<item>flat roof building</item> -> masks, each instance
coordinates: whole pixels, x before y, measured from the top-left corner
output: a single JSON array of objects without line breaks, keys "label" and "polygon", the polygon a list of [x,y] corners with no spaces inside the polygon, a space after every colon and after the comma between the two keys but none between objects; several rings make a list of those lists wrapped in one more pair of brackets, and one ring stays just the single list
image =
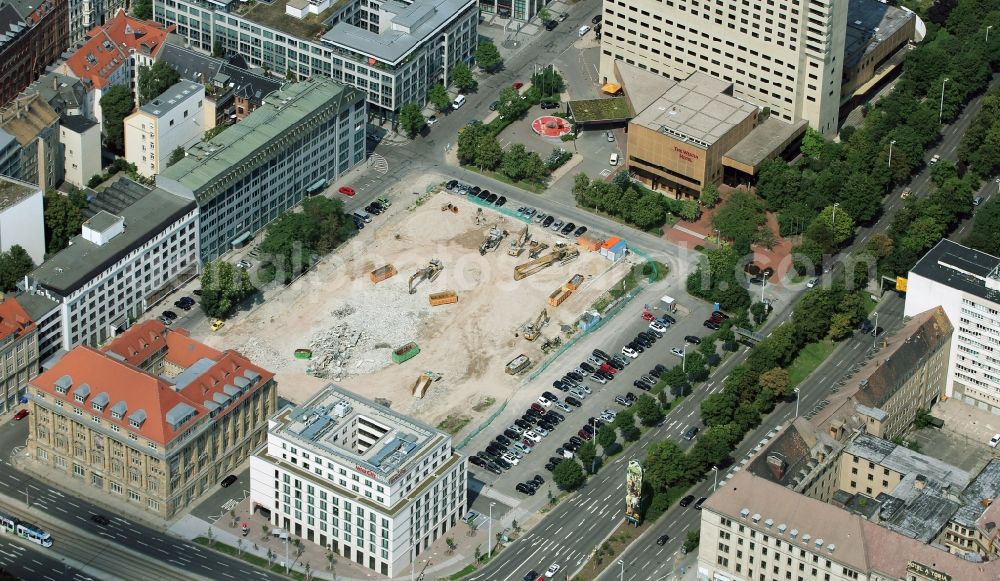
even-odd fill
[{"label": "flat roof building", "polygon": [[251,457],[251,497],[255,507],[268,510],[272,524],[386,576],[395,577],[418,564],[418,556],[434,540],[458,524],[466,511],[467,460],[453,449],[451,435],[330,384],[303,405],[283,410],[270,420],[266,444]]},{"label": "flat roof building", "polygon": [[42,263],[45,256],[43,193],[37,185],[20,181],[0,175],[0,252],[8,252],[14,244],[22,247],[36,264]]},{"label": "flat roof building", "polygon": [[996,413],[1000,413],[1000,363],[995,346],[1000,342],[1000,259],[980,251],[943,239],[923,256],[911,269],[905,284],[906,301],[903,315],[910,316],[933,307],[941,306],[955,326],[945,392],[947,396]]},{"label": "flat roof building", "polygon": [[201,84],[183,79],[124,119],[125,158],[135,165],[139,174],[150,178],[163,171],[176,148],[184,150],[201,139],[205,132],[204,111],[205,89]]}]

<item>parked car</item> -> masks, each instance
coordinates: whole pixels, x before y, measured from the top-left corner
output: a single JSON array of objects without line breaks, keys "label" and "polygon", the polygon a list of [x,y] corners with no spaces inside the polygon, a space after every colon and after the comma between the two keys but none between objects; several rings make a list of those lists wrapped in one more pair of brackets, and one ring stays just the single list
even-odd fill
[{"label": "parked car", "polygon": [[529,495],[534,495],[535,491],[534,489],[527,486],[523,483],[518,483],[515,487],[516,491]]},{"label": "parked car", "polygon": [[686,342],[693,344],[700,344],[702,339],[698,337],[693,335],[688,335],[684,338]]},{"label": "parked car", "polygon": [[690,505],[695,499],[696,498],[692,495],[688,495],[681,499],[682,500],[678,504],[682,507],[686,507]]},{"label": "parked car", "polygon": [[561,228],[560,233],[563,235],[569,235],[575,230],[576,226],[573,222],[568,222]]},{"label": "parked car", "polygon": [[592,24],[597,24],[601,22],[602,20],[602,15],[598,14],[592,18]]},{"label": "parked car", "polygon": [[718,330],[722,327],[719,324],[710,320],[706,320],[703,324],[706,328],[708,328],[712,330]]},{"label": "parked car", "polygon": [[547,228],[551,226],[555,220],[554,216],[549,215],[544,218],[541,223],[541,227]]},{"label": "parked car", "polygon": [[555,232],[559,231],[563,224],[563,222],[562,221],[557,219],[551,224],[550,229]]},{"label": "parked car", "polygon": [[556,20],[550,20],[545,23],[545,28],[547,31],[551,31],[555,29],[558,25],[558,21]]},{"label": "parked car", "polygon": [[683,435],[683,438],[688,441],[693,440],[699,431],[699,429],[697,426],[693,426],[686,430]]},{"label": "parked car", "polygon": [[233,484],[237,481],[237,477],[234,475],[228,475],[220,483],[223,488],[227,488]]},{"label": "parked car", "polygon": [[707,499],[707,497],[702,497],[698,499],[693,508],[696,510],[702,510],[702,506],[705,502]]},{"label": "parked car", "polygon": [[622,347],[622,353],[627,356],[631,358],[638,358],[638,353],[634,346],[629,346],[627,345]]},{"label": "parked car", "polygon": [[552,101],[541,101],[540,105],[542,109],[546,110],[558,108],[560,107],[560,103]]},{"label": "parked car", "polygon": [[572,396],[569,396],[565,398],[565,402],[570,405],[578,408],[582,406],[582,402],[576,398]]},{"label": "parked car", "polygon": [[13,419],[17,421],[19,421],[23,419],[29,415],[29,410],[25,409],[20,410],[14,414]]},{"label": "parked car", "polygon": [[553,405],[561,410],[566,413],[571,413],[573,410],[573,408],[563,402],[559,402]]},{"label": "parked car", "polygon": [[588,231],[588,228],[585,226],[580,226],[574,231],[573,236],[578,237],[582,236],[582,235]]},{"label": "parked car", "polygon": [[355,191],[352,187],[346,186],[342,186],[338,188],[338,193],[348,196],[353,196],[357,193]]}]

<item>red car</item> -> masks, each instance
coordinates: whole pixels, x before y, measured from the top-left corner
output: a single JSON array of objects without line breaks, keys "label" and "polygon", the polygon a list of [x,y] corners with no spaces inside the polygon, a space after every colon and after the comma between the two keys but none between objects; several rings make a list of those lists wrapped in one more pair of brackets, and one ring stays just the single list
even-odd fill
[{"label": "red car", "polygon": [[600,368],[600,370],[604,371],[613,375],[617,373],[619,371],[614,367],[612,366],[607,363],[603,363]]},{"label": "red car", "polygon": [[523,87],[523,83],[519,81],[517,81],[512,84],[512,88],[519,90],[519,89]]},{"label": "red car", "polygon": [[14,416],[14,420],[21,420],[27,416],[28,416],[29,412],[27,409],[21,409],[21,410],[17,412]]},{"label": "red car", "polygon": [[648,311],[643,311],[642,316],[644,320],[648,321],[652,321],[656,318]]},{"label": "red car", "polygon": [[545,409],[538,403],[532,403],[530,407],[530,408],[535,410],[535,411],[544,413]]},{"label": "red car", "polygon": [[356,192],[352,187],[346,186],[342,186],[338,188],[338,192],[344,195],[349,196],[354,196]]},{"label": "red car", "polygon": [[581,438],[587,441],[591,440],[592,436],[584,430],[582,429],[580,430],[579,430],[577,435]]}]

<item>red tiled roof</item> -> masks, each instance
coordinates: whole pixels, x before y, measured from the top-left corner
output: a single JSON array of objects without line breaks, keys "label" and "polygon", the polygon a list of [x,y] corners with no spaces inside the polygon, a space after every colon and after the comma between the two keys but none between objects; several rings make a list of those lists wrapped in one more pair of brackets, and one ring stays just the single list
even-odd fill
[{"label": "red tiled roof", "polygon": [[[253,364],[233,349],[221,352],[194,341],[186,332],[167,330],[157,321],[137,324],[117,338],[102,351],[81,345],[68,353],[53,367],[30,382],[32,386],[69,405],[82,409],[86,414],[100,416],[103,420],[164,446],[189,427],[209,416],[210,409],[216,409],[218,400],[227,400],[226,387],[230,393],[248,383],[245,374],[249,371],[259,376],[258,382],[223,407],[230,408],[273,379],[273,374]],[[166,361],[186,370],[197,364],[196,368],[177,375],[173,381],[143,371],[139,366],[166,343],[167,347]],[[184,403],[195,413],[174,428],[167,418],[167,413]],[[139,428],[129,425],[129,416],[139,410],[143,410],[146,418]],[[90,388],[82,403],[76,400],[76,389],[85,384]],[[120,420],[110,414],[118,402],[124,402],[125,410]],[[106,402],[102,412],[93,408],[93,403],[106,393]],[[56,390],[57,384],[70,384],[65,395]]]},{"label": "red tiled roof", "polygon": [[108,78],[128,61],[130,48],[139,53],[155,57],[165,42],[168,33],[173,32],[174,26],[164,28],[161,24],[131,18],[121,9],[115,16],[102,27],[96,27],[88,33],[89,38],[85,44],[67,59],[67,65],[76,77],[91,81],[96,88],[105,88],[109,83]]},{"label": "red tiled roof", "polygon": [[36,328],[35,324],[20,304],[14,298],[0,299],[0,340],[4,340],[13,335],[17,337],[30,332]]}]

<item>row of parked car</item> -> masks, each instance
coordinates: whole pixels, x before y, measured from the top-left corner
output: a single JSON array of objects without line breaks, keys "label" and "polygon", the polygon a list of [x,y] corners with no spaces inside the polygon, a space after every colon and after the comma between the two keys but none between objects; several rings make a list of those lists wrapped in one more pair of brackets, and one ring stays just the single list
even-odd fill
[{"label": "row of parked car", "polygon": [[499,207],[504,206],[507,202],[507,197],[493,193],[486,189],[476,186],[465,184],[453,179],[446,183],[446,189],[451,192],[460,195],[464,195],[477,198]]},{"label": "row of parked car", "polygon": [[[517,208],[517,214],[531,220],[538,226],[549,229],[564,236],[580,237],[589,230],[586,226],[578,226],[571,222],[562,220],[553,215],[548,215],[529,206],[522,206]],[[446,182],[446,189],[450,192],[460,195],[473,196],[499,207],[504,206],[508,200],[504,195],[498,195],[480,187],[462,183],[453,179]]]}]

